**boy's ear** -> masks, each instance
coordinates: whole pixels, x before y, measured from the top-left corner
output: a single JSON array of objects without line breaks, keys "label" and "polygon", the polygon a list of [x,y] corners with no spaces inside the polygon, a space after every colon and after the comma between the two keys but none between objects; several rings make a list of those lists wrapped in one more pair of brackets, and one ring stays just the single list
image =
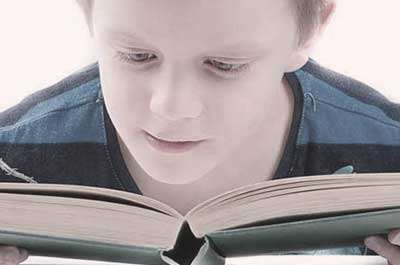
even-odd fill
[{"label": "boy's ear", "polygon": [[336,9],[336,0],[331,0],[327,5],[322,15],[321,22],[319,26],[307,40],[302,45],[297,47],[292,53],[289,59],[289,63],[285,69],[285,72],[292,72],[296,71],[305,65],[309,59],[310,54],[312,49],[325,31],[327,26],[329,23]]},{"label": "boy's ear", "polygon": [[309,40],[307,43],[293,51],[291,55],[284,71],[285,72],[287,73],[296,71],[303,67],[307,62],[309,60],[309,56],[311,47],[311,43]]},{"label": "boy's ear", "polygon": [[92,7],[93,0],[76,0],[85,17],[86,22],[91,36],[94,36],[93,31],[92,11],[93,5]]}]

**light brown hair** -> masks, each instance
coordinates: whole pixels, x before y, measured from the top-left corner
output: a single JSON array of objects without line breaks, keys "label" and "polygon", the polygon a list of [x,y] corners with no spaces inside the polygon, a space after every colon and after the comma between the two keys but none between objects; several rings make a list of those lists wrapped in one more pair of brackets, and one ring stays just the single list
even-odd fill
[{"label": "light brown hair", "polygon": [[[298,35],[298,46],[301,46],[318,31],[320,27],[326,23],[333,10],[334,5],[331,5],[337,0],[293,0],[293,9],[295,17],[298,27],[297,31]],[[91,26],[91,11],[93,6],[94,0],[77,0],[80,6],[86,11],[89,16],[86,18]]]},{"label": "light brown hair", "polygon": [[298,34],[299,38],[298,43],[299,46],[303,45],[306,41],[316,33],[320,27],[326,23],[333,11],[335,0],[293,0],[293,5],[297,21],[298,29]]}]

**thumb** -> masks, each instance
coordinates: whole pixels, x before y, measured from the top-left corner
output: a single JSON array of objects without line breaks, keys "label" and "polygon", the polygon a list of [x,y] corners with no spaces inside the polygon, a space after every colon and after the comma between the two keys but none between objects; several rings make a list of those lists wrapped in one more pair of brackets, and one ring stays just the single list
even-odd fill
[{"label": "thumb", "polygon": [[20,256],[19,263],[20,263],[24,261],[29,257],[29,253],[26,249],[22,248],[18,248],[19,252],[20,252]]},{"label": "thumb", "polygon": [[393,244],[396,245],[400,246],[400,229],[394,229],[393,231],[392,229],[388,235],[388,241]]}]

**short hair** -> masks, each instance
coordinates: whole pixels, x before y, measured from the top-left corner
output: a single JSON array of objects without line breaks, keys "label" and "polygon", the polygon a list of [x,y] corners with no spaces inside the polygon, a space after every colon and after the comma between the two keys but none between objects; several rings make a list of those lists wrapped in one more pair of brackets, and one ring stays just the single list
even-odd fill
[{"label": "short hair", "polygon": [[[297,31],[298,41],[297,45],[300,46],[304,45],[308,39],[312,37],[323,23],[325,23],[329,15],[328,10],[330,4],[337,0],[291,0],[293,5],[294,16],[297,23]],[[77,0],[78,3],[91,14],[91,10],[93,6],[94,0]]]},{"label": "short hair", "polygon": [[337,0],[291,0],[294,1],[293,6],[297,23],[298,43],[299,47],[300,46],[304,45],[307,40],[312,37],[315,32],[319,29],[321,25],[327,22],[329,11],[330,4],[331,4]]}]

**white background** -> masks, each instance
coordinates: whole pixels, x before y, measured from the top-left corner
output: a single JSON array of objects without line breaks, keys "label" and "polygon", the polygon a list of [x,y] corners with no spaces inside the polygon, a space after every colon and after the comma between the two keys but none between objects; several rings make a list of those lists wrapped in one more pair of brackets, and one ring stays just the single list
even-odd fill
[{"label": "white background", "polygon": [[[37,0],[33,1],[23,0],[16,0],[8,1],[2,0],[0,12],[0,76],[1,86],[0,111],[5,109],[15,104],[31,93],[55,83],[74,71],[96,60],[92,43],[83,17],[74,0]],[[397,75],[400,59],[400,38],[399,34],[400,18],[399,14],[400,6],[400,1],[396,0],[339,0],[338,9],[329,27],[317,45],[312,57],[320,63],[334,70],[351,76],[366,83],[380,91],[393,101],[400,102],[400,92],[398,86]],[[232,264],[283,264],[269,260],[263,260],[259,258],[231,259]],[[347,262],[336,260],[336,264],[376,264],[359,259],[350,261],[347,258]],[[300,260],[295,257],[286,257],[286,264],[301,264]],[[329,258],[322,262],[320,258],[316,264],[334,264],[335,260]],[[308,260],[304,259],[304,264],[315,264]]]},{"label": "white background", "polygon": [[[226,259],[226,265],[387,265],[386,260],[379,256],[352,256],[348,255],[326,256],[312,256],[300,255],[292,256],[286,255],[288,256],[275,256],[263,257],[263,256],[244,258],[230,258]],[[71,259],[54,258],[46,257],[31,257],[22,263],[24,265],[32,264],[51,265],[59,264],[62,265],[129,265],[124,263],[116,263],[92,261]]]}]

